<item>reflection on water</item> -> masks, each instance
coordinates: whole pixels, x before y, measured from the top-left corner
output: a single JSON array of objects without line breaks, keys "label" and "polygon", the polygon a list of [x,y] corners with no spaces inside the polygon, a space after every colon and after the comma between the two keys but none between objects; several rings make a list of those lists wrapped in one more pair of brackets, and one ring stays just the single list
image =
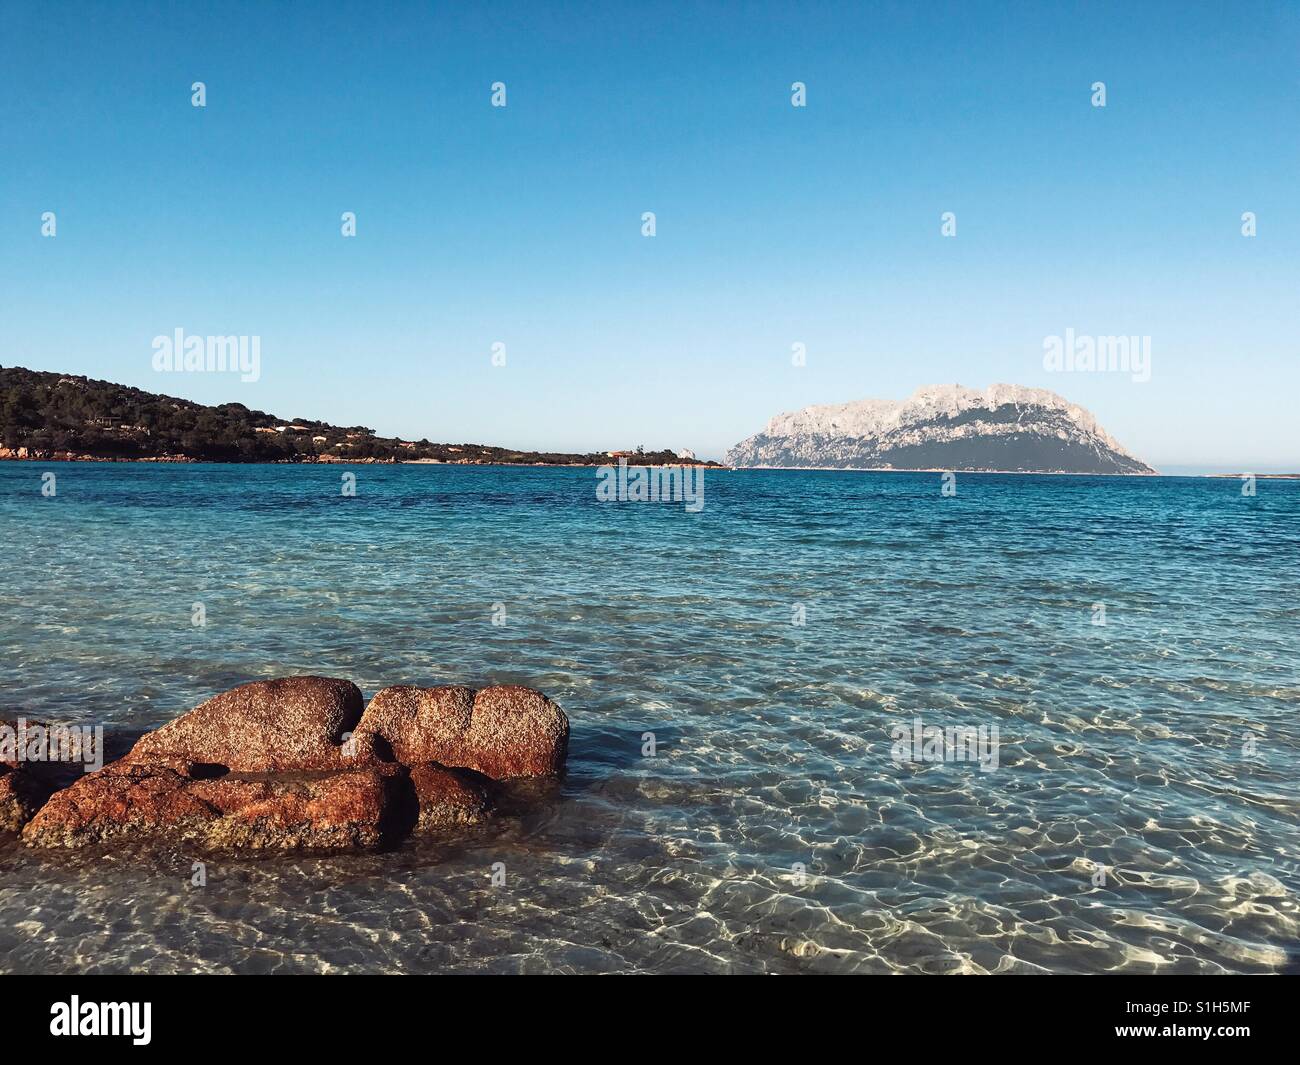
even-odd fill
[{"label": "reflection on water", "polygon": [[[0,530],[7,544],[0,587],[0,646],[7,666],[3,710],[140,732],[241,681],[302,671],[350,677],[368,694],[387,683],[528,683],[559,699],[573,719],[570,771],[563,784],[483,829],[371,856],[207,861],[207,885],[191,887],[193,854],[46,854],[0,843],[0,969],[7,971],[549,971],[1268,972],[1297,964],[1299,863],[1300,483],[1264,482],[1250,499],[1231,480],[962,477],[956,498],[940,497],[938,475],[767,472],[709,473],[702,513],[666,505],[595,502],[595,471],[432,467],[359,467],[357,498],[340,497],[338,469],[60,465],[57,499],[42,500],[37,465],[0,463]],[[998,767],[893,761],[891,731],[919,716],[933,726],[998,726]],[[207,626],[191,625],[193,603],[204,603]]]}]

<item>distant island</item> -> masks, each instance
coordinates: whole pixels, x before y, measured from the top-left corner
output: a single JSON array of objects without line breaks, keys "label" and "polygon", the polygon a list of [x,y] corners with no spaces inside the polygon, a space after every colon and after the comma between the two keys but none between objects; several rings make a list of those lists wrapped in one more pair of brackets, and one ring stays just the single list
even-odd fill
[{"label": "distant island", "polygon": [[905,401],[866,399],[842,404],[813,406],[772,418],[764,430],[729,449],[724,459],[731,466],[898,470],[940,470],[976,472],[1116,474],[1153,474],[1157,471],[1122,447],[1088,411],[1051,391],[999,383],[980,391],[949,383],[921,388]]},{"label": "distant island", "polygon": [[635,449],[584,454],[521,451],[503,447],[469,443],[451,444],[380,437],[364,426],[340,427],[310,419],[284,419],[234,403],[209,406],[86,377],[0,367],[0,459],[184,462],[373,463],[417,462],[421,463],[598,466],[624,459],[631,465],[719,465],[699,460],[689,451]]}]

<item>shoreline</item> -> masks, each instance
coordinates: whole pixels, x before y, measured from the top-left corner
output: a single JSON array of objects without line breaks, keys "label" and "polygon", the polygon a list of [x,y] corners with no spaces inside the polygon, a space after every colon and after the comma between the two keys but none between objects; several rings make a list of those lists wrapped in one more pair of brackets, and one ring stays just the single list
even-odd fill
[{"label": "shoreline", "polygon": [[[55,453],[51,455],[0,455],[0,462],[40,463],[45,462],[162,465],[241,466],[370,465],[400,466],[409,465],[498,466],[520,468],[582,468],[599,469],[605,466],[616,466],[618,461],[557,463],[553,462],[523,462],[426,459],[400,460],[365,458],[348,459],[336,458],[315,458],[288,460],[254,460],[242,462],[192,458],[187,456],[164,456],[135,458],[99,457],[82,454]],[[735,468],[707,462],[678,462],[669,463],[625,463],[630,468],[700,468],[729,471]]]},{"label": "shoreline", "polygon": [[766,466],[729,467],[734,470],[799,471],[861,473],[950,473],[966,475],[1002,475],[1053,476],[1158,477],[1167,476],[1158,472],[1145,473],[1093,472],[1083,471],[1039,470],[966,469],[950,467],[933,467],[909,469],[890,467]]},{"label": "shoreline", "polygon": [[[237,462],[193,458],[185,456],[163,456],[132,458],[57,453],[52,455],[0,455],[0,462],[42,463],[47,462],[96,464],[275,466],[337,465],[443,466],[575,469],[599,469],[616,463],[575,462],[565,463],[416,459],[412,460],[315,458],[296,460],[260,460]],[[965,475],[1106,477],[1149,478],[1239,479],[1250,472],[1230,473],[1166,474],[1161,472],[1137,473],[1043,470],[970,469],[933,467],[912,469],[885,467],[761,466],[741,467],[709,462],[628,463],[627,468],[697,468],[729,473],[751,471],[818,472],[907,474],[926,473],[953,473]],[[1256,480],[1300,480],[1300,472],[1290,473],[1253,473]]]}]

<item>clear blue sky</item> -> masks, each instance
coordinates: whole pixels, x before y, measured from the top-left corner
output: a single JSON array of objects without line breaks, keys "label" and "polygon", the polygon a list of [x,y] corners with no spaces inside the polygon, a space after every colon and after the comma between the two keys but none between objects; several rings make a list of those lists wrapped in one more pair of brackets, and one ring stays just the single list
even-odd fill
[{"label": "clear blue sky", "polygon": [[[1300,467],[1300,3],[782,4],[88,4],[4,2],[0,4],[0,364],[87,374],[209,402],[236,401],[280,414],[370,425],[385,434],[565,450],[674,446],[716,456],[781,410],[871,396],[903,397],[922,384],[1011,382],[1049,387],[1090,408],[1123,443],[1158,466]],[[151,339],[180,327],[193,334],[258,334],[262,339],[262,380],[153,373]],[[1043,336],[1075,332],[1152,336],[1153,380],[1044,372]],[[357,212],[358,237],[340,237],[341,212]],[[58,237],[40,236],[41,212],[57,212]],[[490,84],[507,83],[508,107],[490,107]],[[941,212],[957,213],[958,236],[940,237]],[[1241,237],[1241,212],[1257,213],[1259,236]],[[793,81],[807,83],[807,108],[789,105]],[[193,81],[207,83],[207,108],[190,106]],[[1090,106],[1090,85],[1106,82],[1107,108]],[[808,366],[789,365],[793,342],[807,344]],[[657,236],[641,237],[643,211],[657,213]],[[504,369],[489,363],[494,341],[508,345]]]}]

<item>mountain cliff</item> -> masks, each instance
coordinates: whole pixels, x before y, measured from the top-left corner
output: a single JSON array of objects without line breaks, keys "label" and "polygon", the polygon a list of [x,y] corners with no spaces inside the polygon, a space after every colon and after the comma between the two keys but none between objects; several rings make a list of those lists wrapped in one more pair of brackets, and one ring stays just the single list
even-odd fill
[{"label": "mountain cliff", "polygon": [[1150,474],[1156,471],[1121,446],[1088,411],[1047,390],[998,383],[980,391],[953,384],[922,387],[905,401],[868,399],[842,404],[813,406],[772,418],[763,430],[727,451],[726,464],[744,467],[780,467],[1084,473],[1095,474]]}]

